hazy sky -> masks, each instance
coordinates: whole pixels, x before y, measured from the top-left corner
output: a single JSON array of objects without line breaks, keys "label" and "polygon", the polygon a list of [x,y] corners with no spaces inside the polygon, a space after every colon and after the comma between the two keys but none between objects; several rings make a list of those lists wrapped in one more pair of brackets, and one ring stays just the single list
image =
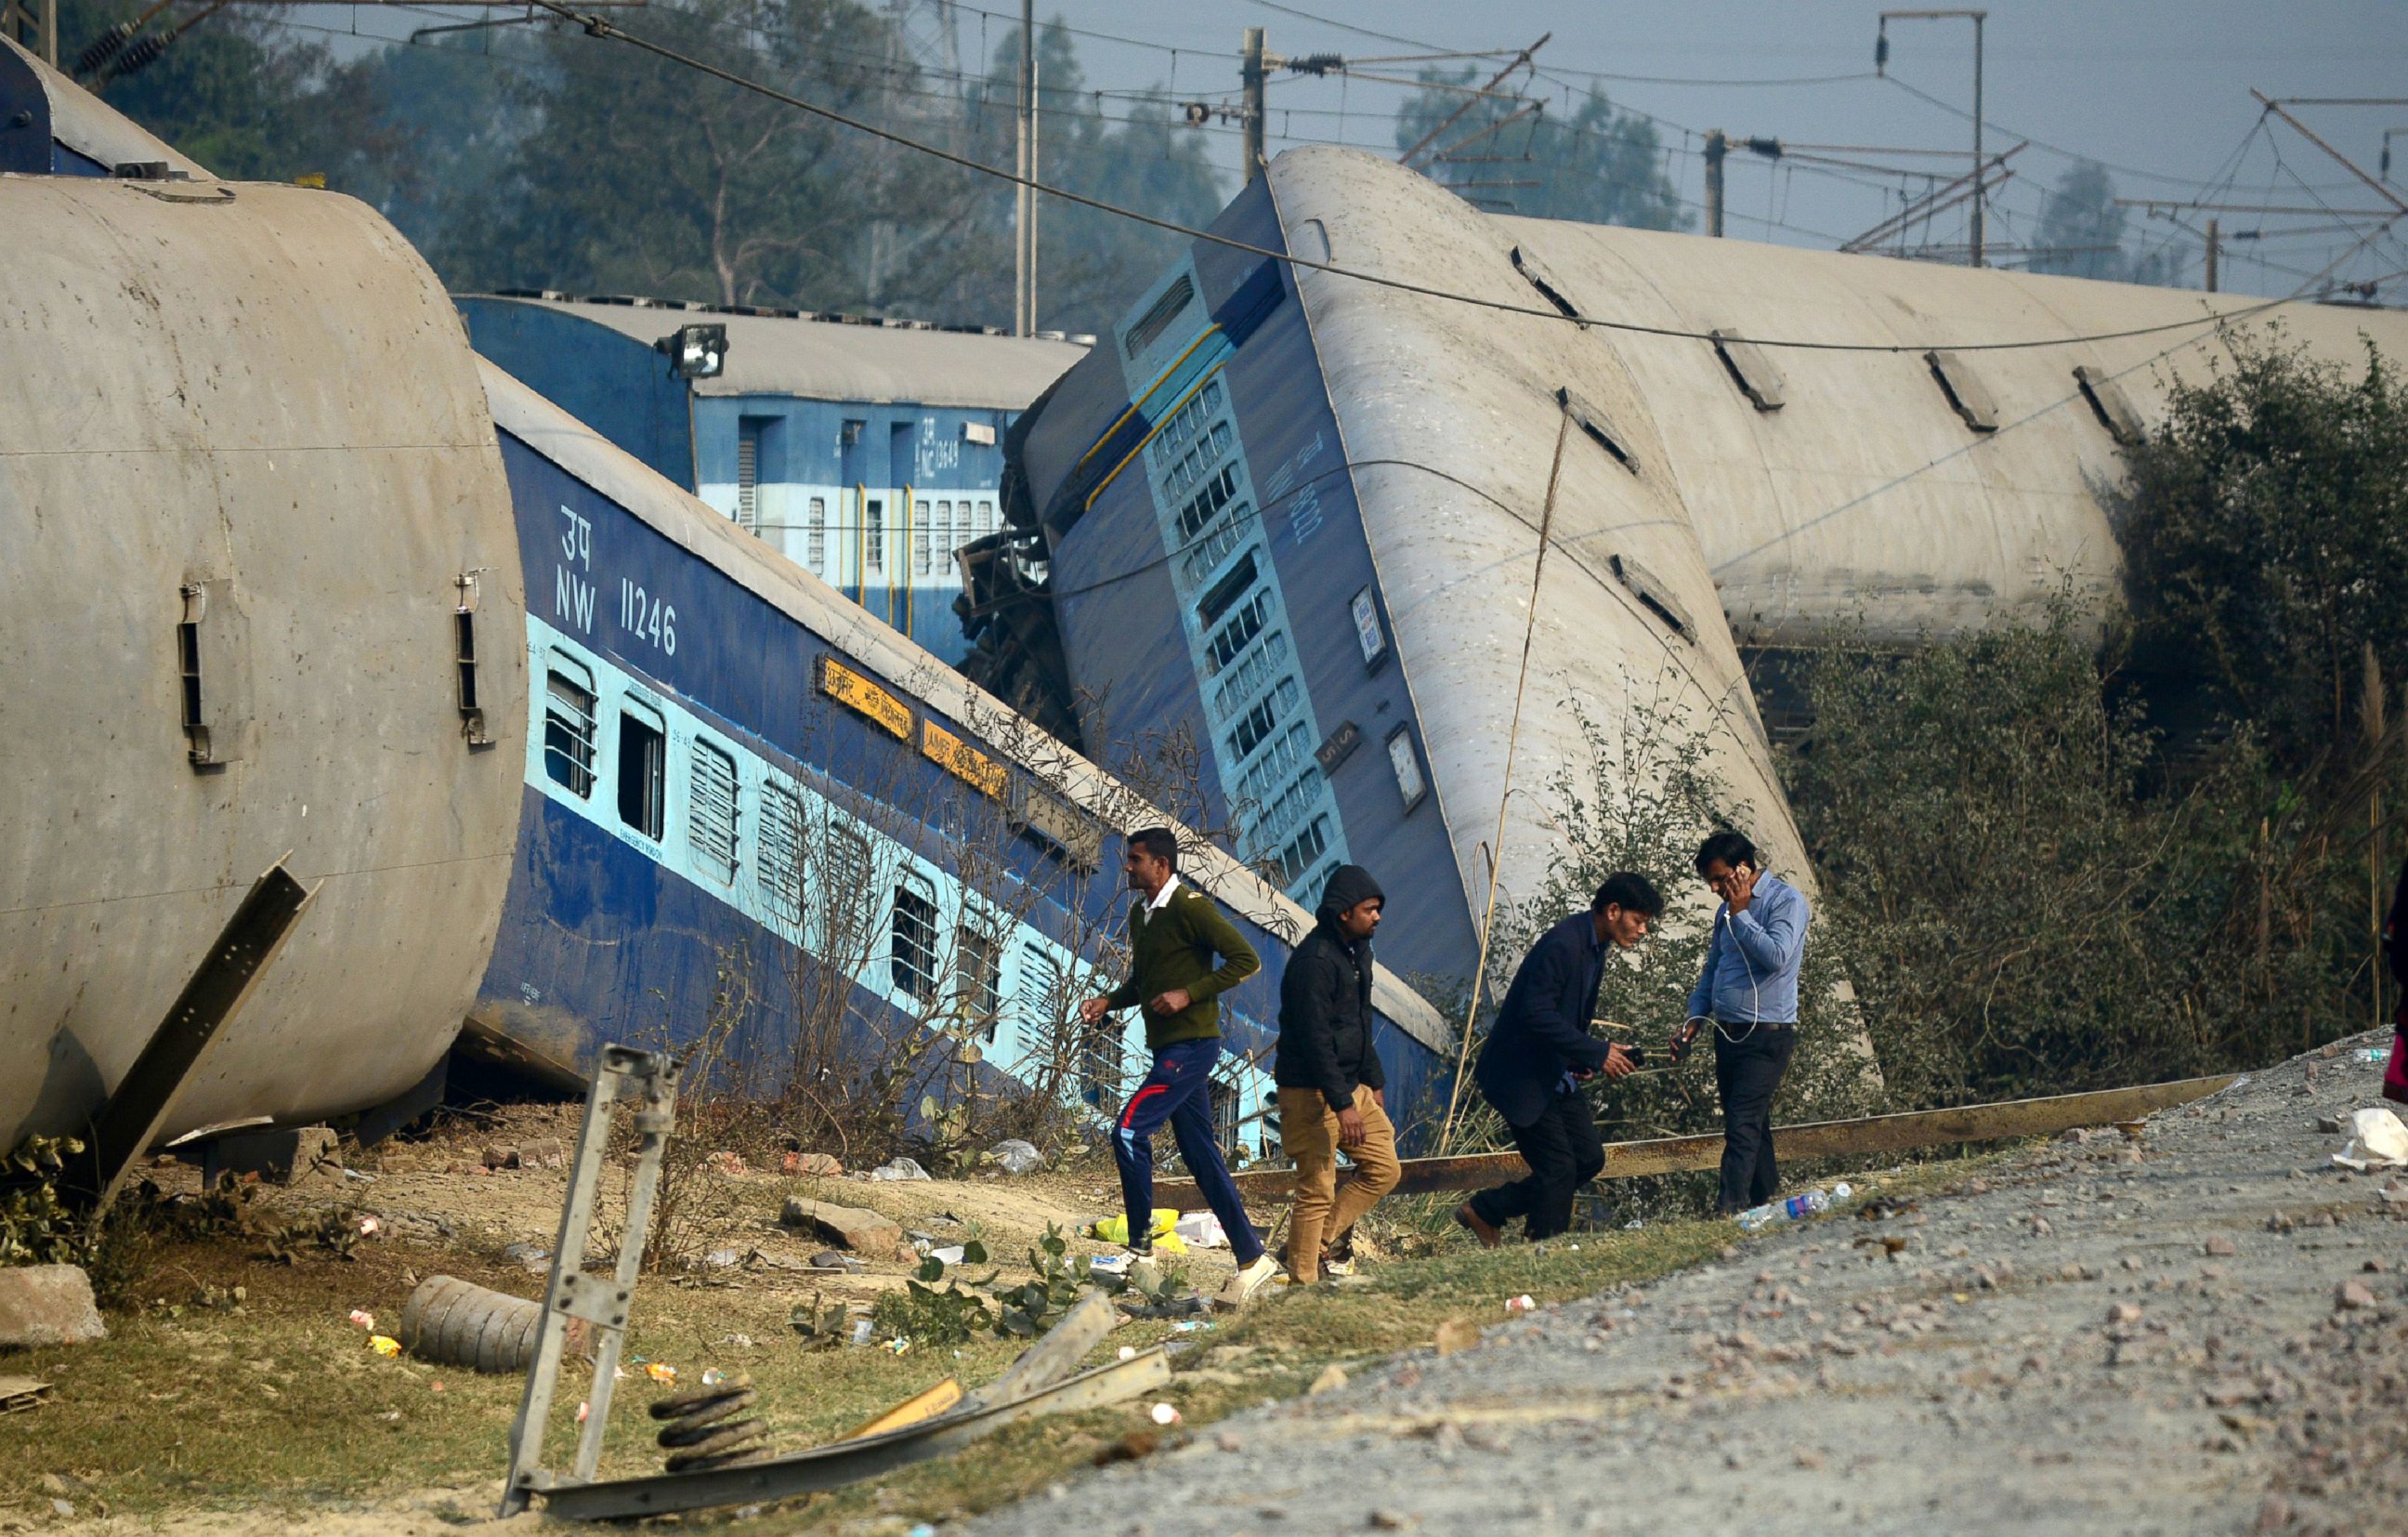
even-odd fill
[{"label": "hazy sky", "polygon": [[[1972,27],[1963,21],[1893,22],[1889,81],[1871,78],[1879,5],[1823,0],[1701,0],[1653,5],[1534,0],[1266,3],[1262,0],[1048,0],[1037,11],[1095,35],[1077,39],[1096,110],[1125,115],[1138,92],[1218,101],[1235,93],[1240,29],[1263,25],[1273,53],[1336,52],[1356,60],[1440,49],[1515,49],[1551,32],[1530,90],[1549,96],[1551,112],[1597,80],[1615,103],[1658,118],[1671,176],[1692,203],[1701,195],[1700,132],[1713,127],[1796,143],[1969,151]],[[2121,195],[2354,210],[2385,206],[2380,196],[2279,121],[2263,122],[2250,86],[2278,97],[2408,95],[2408,5],[2399,0],[1997,0],[1987,8],[1985,114],[1991,153],[2032,138],[2014,165],[2022,174],[1997,197],[1989,239],[2009,245],[2029,233],[2043,191],[2081,155],[2105,163]],[[1899,207],[1899,177],[1731,156],[1726,229],[1734,237],[1833,247]],[[2371,222],[2222,213],[2226,235],[2262,228],[2265,238],[2228,240],[2224,287],[2286,294],[2357,246]],[[1402,88],[1361,78],[1273,78],[1271,143],[1344,139],[1394,154],[1393,119]],[[2408,108],[2300,108],[2309,125],[2372,173],[2386,128],[2401,128],[2399,181],[2408,188]],[[1013,0],[956,7],[957,39],[968,70],[1017,22]],[[2358,248],[2336,272],[2360,280],[2408,269],[2408,241],[2393,233]],[[2197,281],[2197,237],[2134,211],[2135,229],[2180,250]],[[361,29],[398,35],[431,19],[415,9],[361,13]],[[913,36],[934,45],[936,0],[905,5]],[[1960,171],[1966,161],[1842,153],[1840,158]],[[1219,159],[1235,167],[1237,135],[1205,129]],[[1933,238],[1962,239],[1961,215],[1943,216]],[[1419,65],[1360,65],[1363,73],[1410,76]]]}]

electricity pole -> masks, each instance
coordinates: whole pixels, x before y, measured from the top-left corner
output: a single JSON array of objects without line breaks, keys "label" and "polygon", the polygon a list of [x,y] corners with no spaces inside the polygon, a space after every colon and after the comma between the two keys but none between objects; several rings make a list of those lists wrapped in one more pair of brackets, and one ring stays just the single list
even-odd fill
[{"label": "electricity pole", "polygon": [[1243,92],[1243,173],[1247,181],[1266,172],[1265,132],[1265,29],[1250,26],[1243,30],[1241,47],[1241,78]]},{"label": "electricity pole", "polygon": [[1724,234],[1725,182],[1724,176],[1727,141],[1724,131],[1716,129],[1708,132],[1705,138],[1704,159],[1705,176],[1704,188],[1706,236],[1721,238]]},{"label": "electricity pole", "polygon": [[2218,292],[2219,223],[2216,218],[2211,217],[2206,221],[2204,243],[2204,291],[2210,293]]},{"label": "electricity pole", "polygon": [[1985,266],[1985,191],[1981,184],[1985,165],[1983,140],[1984,33],[1987,11],[1979,9],[1921,9],[1882,11],[1876,50],[1876,73],[1885,73],[1887,57],[1886,23],[1890,20],[1930,20],[1967,19],[1973,23],[1972,172],[1975,183],[1970,216],[1970,265],[1975,267]]},{"label": "electricity pole", "polygon": [[1037,174],[1037,75],[1034,0],[1023,0],[1020,69],[1017,86],[1016,169],[1019,180],[1015,190],[1015,266],[1014,334],[1023,338],[1034,335],[1036,327],[1036,199],[1032,183]]}]

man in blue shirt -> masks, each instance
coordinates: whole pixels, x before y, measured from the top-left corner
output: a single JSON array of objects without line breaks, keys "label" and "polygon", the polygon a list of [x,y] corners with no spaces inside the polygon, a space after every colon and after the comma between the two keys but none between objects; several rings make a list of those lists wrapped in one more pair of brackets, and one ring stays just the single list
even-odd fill
[{"label": "man in blue shirt", "polygon": [[1727,1215],[1767,1202],[1778,1193],[1778,1179],[1770,1129],[1770,1107],[1795,1048],[1799,969],[1810,916],[1807,900],[1793,885],[1761,870],[1759,854],[1744,836],[1726,829],[1705,839],[1695,860],[1697,870],[1721,900],[1699,982],[1689,998],[1687,1022],[1671,1041],[1676,1060],[1707,1023],[1714,1028],[1715,1071],[1726,1128],[1717,1210]]}]

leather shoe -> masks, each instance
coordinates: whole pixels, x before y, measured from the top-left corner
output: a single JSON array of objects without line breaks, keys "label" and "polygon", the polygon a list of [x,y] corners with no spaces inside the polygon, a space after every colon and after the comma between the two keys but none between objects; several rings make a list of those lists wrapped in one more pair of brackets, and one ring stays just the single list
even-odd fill
[{"label": "leather shoe", "polygon": [[1484,1248],[1494,1249],[1500,1245],[1503,1238],[1499,1230],[1482,1217],[1468,1201],[1458,1208],[1454,1215],[1456,1223],[1470,1231]]}]

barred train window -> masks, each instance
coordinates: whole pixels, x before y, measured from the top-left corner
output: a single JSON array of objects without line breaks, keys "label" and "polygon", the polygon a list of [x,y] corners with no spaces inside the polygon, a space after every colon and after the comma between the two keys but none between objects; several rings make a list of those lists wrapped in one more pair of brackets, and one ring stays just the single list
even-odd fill
[{"label": "barred train window", "polygon": [[965,1018],[981,1028],[983,1040],[991,1043],[996,1039],[999,1025],[1002,945],[994,935],[968,925],[959,929],[954,968],[955,991]]},{"label": "barred train window", "polygon": [[620,725],[617,775],[619,817],[625,826],[655,842],[664,833],[666,740],[659,716],[645,707],[631,702],[624,706]]},{"label": "barred train window", "polygon": [[820,888],[826,894],[825,910],[829,945],[867,955],[875,914],[871,851],[867,838],[853,826],[828,826],[825,840],[825,865]]},{"label": "barred train window", "polygon": [[736,768],[732,758],[724,751],[698,738],[694,743],[690,779],[689,845],[697,868],[723,883],[733,883],[738,866],[738,840]]},{"label": "barred train window", "polygon": [[935,520],[932,529],[933,541],[938,551],[949,560],[950,555],[959,545],[953,534],[953,503],[949,500],[939,500],[935,505]]},{"label": "barred train window", "polygon": [[820,496],[810,497],[808,508],[808,564],[816,572],[824,570],[826,558],[826,534],[825,499]]},{"label": "barred train window", "polygon": [[930,504],[924,499],[913,502],[913,554],[915,574],[925,575],[931,571],[931,530],[929,517]]},{"label": "barred train window", "polygon": [[932,890],[918,877],[908,876],[895,887],[890,933],[890,974],[893,985],[924,1003],[935,998],[938,956],[938,912]]},{"label": "barred train window", "polygon": [[779,785],[767,783],[763,789],[758,879],[761,897],[767,910],[787,925],[799,926],[801,916],[802,842],[802,812],[798,797]]},{"label": "barred train window", "polygon": [[884,504],[881,497],[867,500],[865,510],[866,570],[882,571],[885,568],[884,553],[885,533]]},{"label": "barred train window", "polygon": [[1025,1045],[1048,1048],[1061,1021],[1061,969],[1046,948],[1031,941],[1024,943],[1015,994],[1014,1008]]},{"label": "barred train window", "polygon": [[544,762],[549,778],[580,798],[590,796],[594,779],[595,697],[589,669],[555,652],[548,668],[544,735]]}]

